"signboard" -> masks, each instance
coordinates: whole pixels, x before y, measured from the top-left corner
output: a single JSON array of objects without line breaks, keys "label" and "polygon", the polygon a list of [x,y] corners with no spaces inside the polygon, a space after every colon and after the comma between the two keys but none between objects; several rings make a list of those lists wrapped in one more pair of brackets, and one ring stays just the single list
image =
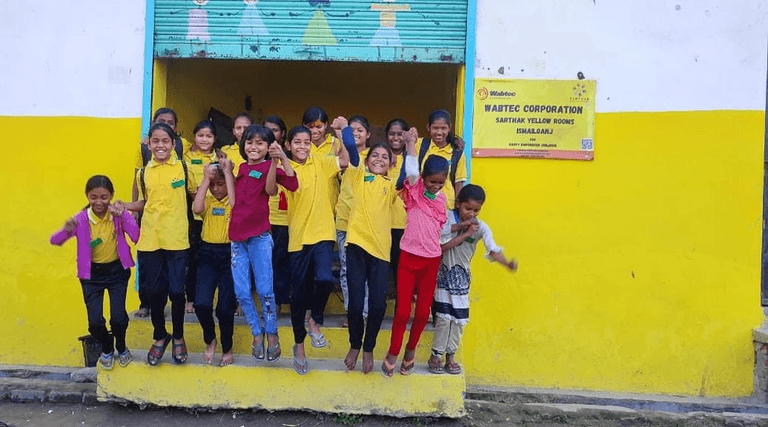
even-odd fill
[{"label": "signboard", "polygon": [[475,84],[472,153],[474,157],[521,157],[592,160],[594,156],[594,134],[596,82],[592,80],[522,80],[476,79]]}]

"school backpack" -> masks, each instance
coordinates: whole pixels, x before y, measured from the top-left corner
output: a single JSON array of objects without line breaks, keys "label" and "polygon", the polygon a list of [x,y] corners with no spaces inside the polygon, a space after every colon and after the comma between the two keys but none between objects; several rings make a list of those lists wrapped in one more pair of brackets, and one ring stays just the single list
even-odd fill
[{"label": "school backpack", "polygon": [[[148,147],[148,144],[141,143],[142,165],[146,166],[149,161],[152,157],[152,154]],[[179,160],[183,160],[183,145],[181,140],[179,137],[175,137],[174,142],[175,140],[175,151]]]},{"label": "school backpack", "polygon": [[[456,173],[460,159],[463,154],[463,151],[458,149],[454,146],[450,162],[450,170],[449,177],[452,185],[455,187],[456,177]],[[419,148],[418,161],[419,168],[420,170],[430,146],[431,142],[430,138],[423,138]],[[403,151],[402,158],[401,172],[397,182],[397,188],[402,188],[405,177],[405,160],[407,153]],[[453,145],[452,141],[453,137],[449,135],[449,143]]]}]

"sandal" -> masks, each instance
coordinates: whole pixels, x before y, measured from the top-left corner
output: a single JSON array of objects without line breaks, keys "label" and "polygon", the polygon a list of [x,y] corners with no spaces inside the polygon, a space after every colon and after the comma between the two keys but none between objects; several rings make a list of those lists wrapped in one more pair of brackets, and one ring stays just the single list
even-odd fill
[{"label": "sandal", "polygon": [[297,349],[297,345],[294,345],[293,350],[293,364],[294,368],[298,374],[303,375],[307,374],[309,367],[308,361],[305,356],[303,361],[299,359],[296,355]]},{"label": "sandal", "polygon": [[387,378],[389,378],[393,377],[394,373],[395,365],[394,363],[390,363],[387,361],[387,357],[386,355],[382,363],[381,370],[383,376]]},{"label": "sandal", "polygon": [[462,368],[461,367],[458,363],[451,359],[451,360],[447,361],[445,365],[444,369],[448,374],[457,375],[461,373],[462,372]]},{"label": "sandal", "polygon": [[322,332],[318,333],[313,333],[312,331],[308,331],[308,335],[310,336],[310,341],[312,346],[316,348],[322,348],[326,346],[327,345],[327,341]]},{"label": "sandal", "polygon": [[139,308],[134,315],[134,317],[139,318],[144,318],[149,316],[149,308],[143,307],[145,308]]},{"label": "sandal", "polygon": [[110,370],[113,368],[114,364],[114,358],[113,354],[108,354],[102,353],[98,360],[100,366],[105,370]]},{"label": "sandal", "polygon": [[[279,337],[275,333],[274,335],[277,339],[277,340],[274,346],[268,345],[266,350],[267,355],[266,357],[268,362],[275,362],[280,358],[281,354],[281,350],[279,341]],[[272,335],[271,333],[267,335]]]},{"label": "sandal", "polygon": [[180,343],[173,342],[172,347],[172,357],[175,363],[180,364],[186,362],[188,355],[186,346],[185,342],[182,338]]},{"label": "sandal", "polygon": [[159,345],[153,344],[147,354],[147,360],[149,365],[153,366],[157,365],[163,356],[166,349],[172,339],[171,335],[167,335],[162,344]]},{"label": "sandal", "polygon": [[428,360],[428,371],[433,374],[443,374],[445,371],[442,362],[439,357],[433,356]]},{"label": "sandal", "polygon": [[[257,360],[263,360],[265,357],[264,340],[265,342],[264,335],[262,334],[260,335],[261,339],[258,343],[253,343],[252,346],[252,353],[253,357]],[[256,340],[255,338],[254,341]]]},{"label": "sandal", "polygon": [[408,375],[412,373],[415,368],[415,357],[409,361],[404,360],[403,358],[400,369],[400,374],[403,375]]},{"label": "sandal", "polygon": [[121,367],[125,367],[129,364],[130,364],[133,359],[133,357],[131,353],[127,348],[124,352],[119,354],[118,357],[118,362]]}]

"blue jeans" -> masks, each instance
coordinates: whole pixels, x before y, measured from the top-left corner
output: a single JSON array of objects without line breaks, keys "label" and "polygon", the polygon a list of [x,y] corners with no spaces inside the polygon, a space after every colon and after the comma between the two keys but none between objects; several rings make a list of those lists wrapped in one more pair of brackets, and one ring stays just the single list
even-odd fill
[{"label": "blue jeans", "polygon": [[[269,334],[277,334],[277,323],[275,309],[275,299],[273,289],[272,253],[273,245],[272,237],[268,231],[261,235],[252,237],[243,242],[231,242],[232,258],[232,270],[236,297],[254,336],[259,336],[265,332]],[[265,326],[263,328],[252,295],[249,267],[255,280],[256,291],[261,302]]]}]

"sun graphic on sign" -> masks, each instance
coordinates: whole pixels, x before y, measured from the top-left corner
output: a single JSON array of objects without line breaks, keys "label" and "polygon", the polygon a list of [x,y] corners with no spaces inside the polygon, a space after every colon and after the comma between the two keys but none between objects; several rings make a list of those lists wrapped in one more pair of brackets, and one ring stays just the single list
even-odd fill
[{"label": "sun graphic on sign", "polygon": [[585,95],[587,91],[586,90],[586,85],[582,83],[577,83],[573,88],[573,93],[575,97],[581,97]]},{"label": "sun graphic on sign", "polygon": [[478,99],[483,100],[487,99],[489,95],[489,92],[487,88],[483,87],[477,90],[477,95]]}]

